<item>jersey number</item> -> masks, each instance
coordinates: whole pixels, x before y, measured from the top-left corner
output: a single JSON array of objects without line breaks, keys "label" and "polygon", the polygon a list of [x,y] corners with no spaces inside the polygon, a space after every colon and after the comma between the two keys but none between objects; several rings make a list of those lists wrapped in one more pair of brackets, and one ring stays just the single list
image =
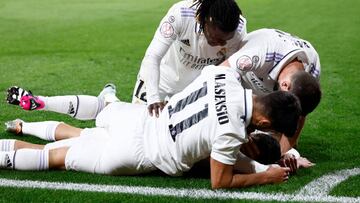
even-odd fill
[{"label": "jersey number", "polygon": [[[185,130],[198,123],[203,119],[207,117],[208,115],[208,104],[205,104],[203,109],[198,112],[193,114],[189,117],[175,124],[170,124],[169,127],[170,134],[174,142],[176,141],[176,136]],[[182,110],[188,105],[190,105],[197,101],[198,99],[203,97],[207,95],[207,84],[208,83],[204,82],[203,87],[193,92],[189,95],[183,99],[178,101],[175,105],[174,107],[170,105],[168,106],[169,118],[169,119],[174,115]]]}]

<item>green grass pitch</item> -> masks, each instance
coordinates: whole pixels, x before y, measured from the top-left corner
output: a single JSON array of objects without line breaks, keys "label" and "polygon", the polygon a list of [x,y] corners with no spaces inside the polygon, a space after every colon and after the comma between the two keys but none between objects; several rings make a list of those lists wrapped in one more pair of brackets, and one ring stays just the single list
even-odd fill
[{"label": "green grass pitch", "polygon": [[[97,95],[104,85],[110,81],[118,86],[118,96],[125,101],[130,101],[135,80],[142,58],[160,20],[170,6],[177,1],[143,0],[108,0],[104,1],[86,0],[0,0],[0,86],[1,98],[5,98],[5,91],[11,84],[25,87],[40,95],[55,95],[82,94]],[[286,183],[279,185],[271,185],[233,190],[251,192],[292,194],[311,181],[327,173],[349,168],[360,167],[360,66],[360,20],[358,12],[360,0],[237,0],[248,22],[248,32],[262,27],[277,28],[299,36],[310,41],[319,53],[322,67],[321,80],[323,98],[319,107],[309,116],[300,140],[299,149],[302,155],[315,162],[316,166],[310,169],[301,170]],[[113,177],[74,172],[55,171],[41,172],[24,172],[0,170],[0,178],[20,180],[34,180],[116,185],[209,189],[211,184],[208,179],[192,177],[173,178],[159,175],[154,175],[135,177]],[[20,189],[12,187],[0,187],[0,202],[106,202],[110,201],[115,202],[191,202],[196,201],[217,202],[218,200],[195,199],[160,196],[147,196],[132,194],[116,194],[40,189]],[[55,120],[63,121],[81,127],[90,127],[94,125],[93,121],[78,121],[66,116],[48,112],[26,112],[1,100],[0,105],[0,123],[17,118],[22,118],[28,121]],[[356,176],[337,186],[330,194],[334,196],[360,197],[360,177]],[[0,129],[0,138],[17,138]],[[45,143],[38,139],[24,136],[23,140],[39,143]]]}]

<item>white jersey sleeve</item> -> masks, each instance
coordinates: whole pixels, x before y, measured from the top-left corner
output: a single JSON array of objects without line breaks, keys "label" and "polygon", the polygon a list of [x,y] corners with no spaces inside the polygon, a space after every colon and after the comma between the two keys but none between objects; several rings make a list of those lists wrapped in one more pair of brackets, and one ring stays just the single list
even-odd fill
[{"label": "white jersey sleeve", "polygon": [[171,45],[175,40],[177,38],[178,34],[182,32],[182,24],[179,9],[179,3],[174,5],[169,9],[168,13],[164,16],[159,25],[156,31],[155,35],[150,44],[146,52],[143,60],[141,66],[141,71],[144,71],[145,79],[147,91],[147,103],[150,104],[160,101],[159,92],[160,65],[161,60],[165,55]]},{"label": "white jersey sleeve", "polygon": [[248,174],[253,173],[257,173],[266,171],[269,167],[269,165],[264,165],[256,161],[251,159],[242,153],[240,151],[237,156],[237,158],[236,162],[234,166],[234,170],[238,173]]},{"label": "white jersey sleeve", "polygon": [[236,161],[236,157],[238,152],[240,148],[239,149],[240,144],[243,144],[237,139],[233,139],[237,136],[233,134],[226,134],[216,139],[213,144],[212,151],[210,155],[211,157],[212,158],[222,163],[229,165],[233,165]]}]

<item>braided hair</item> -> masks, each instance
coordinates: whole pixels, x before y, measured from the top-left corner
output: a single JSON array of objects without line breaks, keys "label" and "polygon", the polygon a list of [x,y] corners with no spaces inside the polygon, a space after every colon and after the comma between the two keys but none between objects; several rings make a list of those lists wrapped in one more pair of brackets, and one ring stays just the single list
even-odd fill
[{"label": "braided hair", "polygon": [[196,0],[192,6],[196,6],[197,10],[196,15],[200,25],[200,28],[203,30],[205,23],[205,19],[209,20],[217,27],[224,32],[231,32],[235,31],[239,24],[240,16],[242,13],[240,9],[235,0]]}]

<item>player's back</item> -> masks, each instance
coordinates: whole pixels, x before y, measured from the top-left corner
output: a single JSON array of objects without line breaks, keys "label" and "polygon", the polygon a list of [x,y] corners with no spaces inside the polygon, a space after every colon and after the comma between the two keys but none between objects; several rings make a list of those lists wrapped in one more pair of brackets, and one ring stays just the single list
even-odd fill
[{"label": "player's back", "polygon": [[252,32],[247,35],[241,44],[240,50],[228,59],[230,66],[238,71],[242,77],[244,87],[253,89],[257,93],[265,93],[272,92],[277,81],[278,76],[281,70],[290,62],[296,59],[302,62],[306,71],[312,74],[316,78],[318,78],[320,74],[320,62],[318,54],[312,45],[307,41],[291,35],[288,33],[274,29],[267,29],[263,28]]},{"label": "player's back", "polygon": [[[151,118],[148,124],[147,134],[145,138],[146,152],[150,157],[150,160],[160,169],[170,175],[180,175],[183,171],[187,171],[195,162],[207,157],[211,154],[221,157],[223,148],[238,150],[240,144],[246,140],[244,119],[240,118],[246,114],[251,115],[251,111],[247,113],[243,104],[247,101],[249,110],[253,102],[247,100],[252,98],[251,91],[244,91],[236,77],[237,73],[233,70],[225,67],[208,66],[202,71],[201,75],[182,91],[171,98],[169,102],[165,107],[159,119]],[[228,144],[226,147],[224,143]]]}]

